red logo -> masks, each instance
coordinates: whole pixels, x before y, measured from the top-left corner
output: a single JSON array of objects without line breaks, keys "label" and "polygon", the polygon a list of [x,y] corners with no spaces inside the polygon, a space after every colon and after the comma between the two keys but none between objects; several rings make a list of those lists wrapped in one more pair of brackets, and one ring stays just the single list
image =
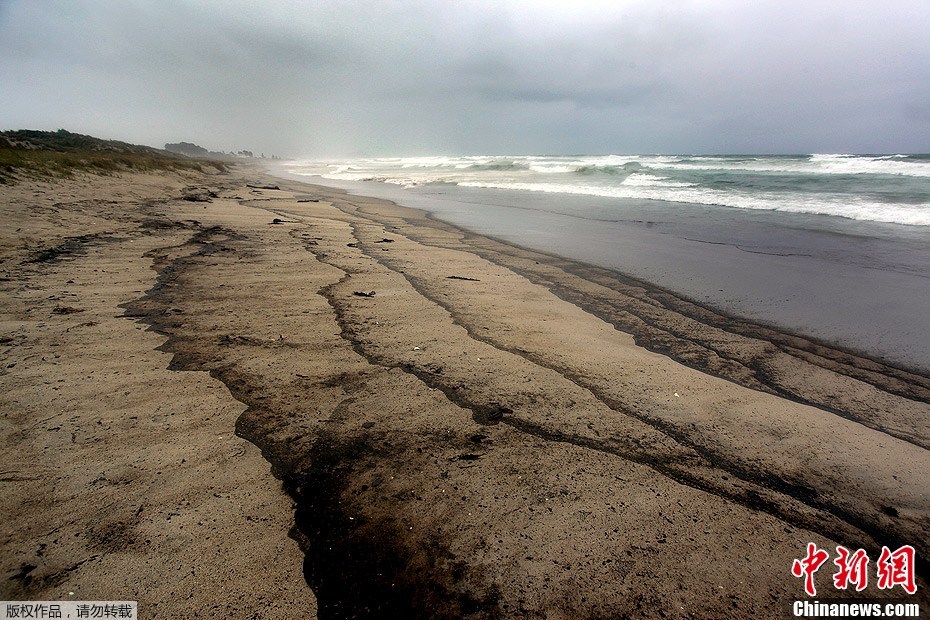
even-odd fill
[{"label": "red logo", "polygon": [[[909,545],[905,545],[892,552],[884,545],[876,567],[878,589],[890,589],[899,585],[909,594],[916,594],[915,569],[915,549]],[[858,592],[866,589],[868,582],[868,570],[869,558],[865,550],[857,549],[854,553],[842,546],[836,546],[837,556],[833,562],[838,568],[832,579],[836,589],[844,590],[854,585]],[[808,543],[806,556],[793,562],[791,572],[797,578],[805,577],[804,590],[811,598],[817,595],[813,576],[829,558],[828,552],[818,548],[815,543]]]},{"label": "red logo", "polygon": [[914,567],[915,549],[909,545],[905,545],[893,552],[884,546],[877,564],[878,580],[878,588],[883,589],[890,589],[897,585],[901,585],[908,594],[913,594],[917,591],[914,575]]},{"label": "red logo", "polygon": [[833,561],[838,567],[837,573],[833,576],[834,586],[838,589],[846,589],[851,584],[856,585],[856,591],[862,591],[867,587],[868,579],[867,567],[869,559],[864,549],[859,549],[852,555],[844,546],[836,546],[838,557]]},{"label": "red logo", "polygon": [[814,583],[814,575],[819,569],[823,563],[827,561],[829,554],[825,551],[817,548],[816,544],[812,543],[808,543],[807,548],[807,556],[801,560],[794,560],[792,568],[792,574],[797,577],[805,576],[805,592],[811,597],[816,596],[816,589]]}]

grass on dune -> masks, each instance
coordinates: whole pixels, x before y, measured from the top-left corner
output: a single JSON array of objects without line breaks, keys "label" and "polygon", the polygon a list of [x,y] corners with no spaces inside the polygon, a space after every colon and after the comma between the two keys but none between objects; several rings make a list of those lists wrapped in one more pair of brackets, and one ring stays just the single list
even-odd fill
[{"label": "grass on dune", "polygon": [[77,173],[112,174],[124,171],[141,171],[186,170],[203,171],[205,165],[225,172],[227,166],[221,162],[192,160],[140,154],[124,153],[112,153],[96,151],[56,151],[9,148],[0,147],[0,183],[11,184],[22,176],[35,177],[69,177]]},{"label": "grass on dune", "polygon": [[136,145],[114,140],[106,140],[61,129],[55,131],[25,130],[0,131],[0,184],[11,184],[24,177],[41,178],[70,177],[76,173],[113,174],[124,171],[139,171],[184,170],[203,171],[206,166],[222,172],[227,170],[226,164],[208,159],[192,159],[148,146]]}]

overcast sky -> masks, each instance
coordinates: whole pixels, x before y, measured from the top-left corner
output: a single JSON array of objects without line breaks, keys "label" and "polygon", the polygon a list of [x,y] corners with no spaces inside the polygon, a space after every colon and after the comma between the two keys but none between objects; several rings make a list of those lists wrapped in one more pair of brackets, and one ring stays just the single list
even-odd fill
[{"label": "overcast sky", "polygon": [[542,2],[518,1],[357,1],[305,0],[256,2],[244,0],[0,0],[0,128],[63,129],[156,146],[184,139],[218,151],[244,149],[287,156],[470,154],[885,152],[930,152],[930,0],[761,0]]}]

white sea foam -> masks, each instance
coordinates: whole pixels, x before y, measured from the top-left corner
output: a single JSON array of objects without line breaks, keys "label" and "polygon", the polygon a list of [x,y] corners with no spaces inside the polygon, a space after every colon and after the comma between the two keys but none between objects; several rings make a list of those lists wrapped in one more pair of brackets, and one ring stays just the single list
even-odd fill
[{"label": "white sea foam", "polygon": [[833,154],[829,155],[813,155],[807,160],[772,158],[763,158],[735,162],[726,158],[700,157],[671,161],[660,159],[649,159],[641,161],[644,167],[657,170],[670,169],[701,171],[741,171],[766,173],[813,174],[854,175],[861,174],[878,174],[930,178],[930,162],[919,162],[903,161],[899,158],[869,157]]},{"label": "white sea foam", "polygon": [[848,175],[876,174],[930,178],[930,161],[908,161],[905,156],[892,155],[871,157],[836,154],[819,154],[804,158],[765,157],[736,159],[726,157],[612,156],[573,158],[553,158],[518,156],[426,157],[355,160],[355,167],[388,173],[392,170],[420,169],[424,170],[515,169],[525,169],[541,174],[567,174],[583,169],[617,167],[634,164],[648,170],[717,171],[742,171],[760,173],[814,174]]},{"label": "white sea foam", "polygon": [[[490,188],[722,206],[736,208],[817,214],[930,227],[930,160],[899,155],[859,156],[840,154],[817,154],[797,157],[622,155],[560,157],[534,156],[442,156],[362,159],[321,162],[294,162],[286,165],[294,173],[320,175],[329,179],[349,181],[375,181],[410,187],[441,183],[477,188]],[[849,181],[837,175],[851,175]]]},{"label": "white sea foam", "polygon": [[545,183],[491,183],[472,181],[458,184],[466,187],[515,190],[634,199],[657,200],[668,202],[822,215],[835,216],[858,220],[915,225],[930,226],[930,204],[906,205],[894,205],[843,196],[813,198],[802,194],[763,194],[751,195],[720,191],[692,186],[626,185],[607,187]]},{"label": "white sea foam", "polygon": [[694,183],[671,181],[666,177],[658,176],[649,174],[633,173],[626,178],[621,184],[625,186],[646,187],[666,187],[670,188],[679,187],[694,187]]}]

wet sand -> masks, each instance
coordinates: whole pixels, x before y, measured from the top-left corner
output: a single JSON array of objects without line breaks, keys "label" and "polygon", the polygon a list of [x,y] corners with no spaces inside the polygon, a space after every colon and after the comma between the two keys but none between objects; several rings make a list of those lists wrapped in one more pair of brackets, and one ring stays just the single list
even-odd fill
[{"label": "wet sand", "polygon": [[[784,617],[804,591],[789,569],[807,546],[865,548],[875,561],[880,547],[910,544],[926,559],[930,527],[930,377],[713,311],[667,291],[614,272],[483,238],[390,203],[243,171],[227,175],[102,178],[0,189],[7,227],[2,250],[4,495],[4,597],[137,599],[155,617],[172,617],[188,603],[209,617],[219,604],[227,617],[464,617]],[[205,203],[180,199],[190,185],[205,186],[216,195]],[[837,597],[826,570],[820,572],[821,598]],[[926,563],[921,559],[917,600],[926,605]],[[871,587],[862,595],[903,598]]]},{"label": "wet sand", "polygon": [[404,187],[388,183],[339,181],[289,173],[284,166],[274,168],[276,176],[346,189],[356,195],[376,196],[429,212],[438,219],[492,238],[627,274],[733,314],[926,373],[930,372],[930,331],[927,327],[926,308],[930,307],[930,227],[856,221],[838,217],[653,201],[473,188],[444,184]]}]

